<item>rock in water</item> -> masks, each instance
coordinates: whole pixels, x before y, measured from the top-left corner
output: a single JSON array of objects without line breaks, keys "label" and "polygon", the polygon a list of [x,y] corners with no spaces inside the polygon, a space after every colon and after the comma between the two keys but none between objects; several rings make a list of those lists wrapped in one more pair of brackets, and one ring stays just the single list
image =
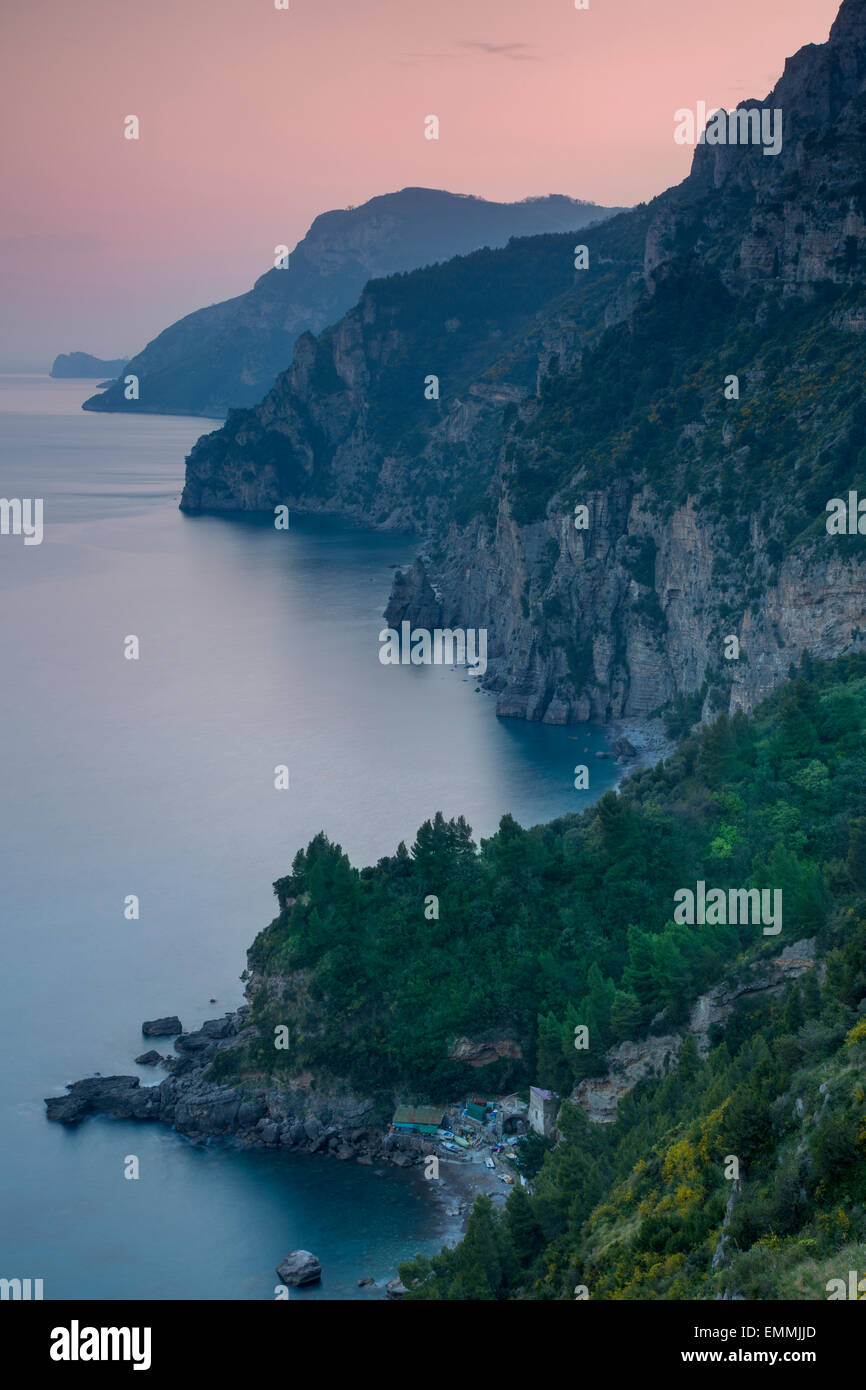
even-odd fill
[{"label": "rock in water", "polygon": [[401,1299],[407,1294],[408,1290],[398,1276],[387,1283],[386,1288],[386,1294],[389,1299]]},{"label": "rock in water", "polygon": [[149,1037],[171,1036],[183,1032],[182,1024],[177,1016],[170,1016],[150,1021],[143,1021],[141,1030],[143,1035]]},{"label": "rock in water", "polygon": [[162,1062],[163,1058],[161,1054],[154,1050],[150,1050],[135,1058],[136,1063],[142,1065],[155,1065]]},{"label": "rock in water", "polygon": [[303,1285],[319,1281],[321,1277],[321,1263],[312,1253],[302,1250],[297,1250],[290,1253],[276,1268],[276,1272],[284,1283],[295,1286]]}]

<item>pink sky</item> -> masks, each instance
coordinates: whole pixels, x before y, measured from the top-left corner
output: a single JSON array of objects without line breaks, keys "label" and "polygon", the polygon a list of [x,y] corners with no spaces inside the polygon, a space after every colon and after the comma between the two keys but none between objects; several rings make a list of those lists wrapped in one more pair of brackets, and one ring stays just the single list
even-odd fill
[{"label": "pink sky", "polygon": [[[692,151],[673,142],[673,111],[703,99],[711,107],[767,95],[788,56],[805,43],[825,41],[839,0],[592,0],[586,12],[563,0],[291,0],[288,13],[260,0],[14,0],[0,22],[7,72],[0,87],[4,204],[0,228],[0,367],[48,366],[56,352],[80,349],[108,357],[132,352],[185,312],[244,291],[272,262],[274,244],[294,245],[317,213],[413,184],[508,200],[555,192],[615,205],[646,200],[687,174]],[[139,142],[123,139],[123,118],[134,112],[142,122]],[[434,112],[442,122],[439,142],[424,139],[423,118]]]}]

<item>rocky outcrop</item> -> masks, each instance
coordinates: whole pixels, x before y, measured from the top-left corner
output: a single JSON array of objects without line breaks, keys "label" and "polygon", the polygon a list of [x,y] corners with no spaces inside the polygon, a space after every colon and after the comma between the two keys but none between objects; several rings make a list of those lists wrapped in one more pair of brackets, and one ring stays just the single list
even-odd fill
[{"label": "rocky outcrop", "polygon": [[719,984],[698,998],[692,1009],[686,1029],[661,1035],[651,1034],[640,1040],[623,1042],[605,1053],[605,1073],[601,1076],[584,1079],[574,1089],[568,1100],[583,1107],[591,1121],[609,1124],[615,1120],[619,1101],[641,1081],[649,1077],[665,1075],[676,1062],[686,1036],[694,1035],[700,1056],[705,1057],[710,1050],[710,1029],[724,1025],[738,1001],[752,995],[779,996],[789,984],[815,965],[815,939],[803,939],[783,949],[778,957],[752,963],[737,980]]},{"label": "rocky outcrop", "polygon": [[65,1095],[45,1099],[47,1118],[70,1127],[97,1113],[120,1119],[164,1123],[197,1142],[219,1137],[246,1147],[279,1148],[334,1156],[344,1161],[389,1163],[402,1168],[420,1165],[430,1145],[421,1135],[391,1133],[383,1116],[376,1116],[373,1099],[313,1086],[309,1077],[283,1082],[271,1077],[222,1084],[207,1077],[208,1066],[220,1052],[243,1050],[259,1036],[250,1022],[250,1007],[245,1005],[222,1018],[205,1021],[200,1029],[175,1038],[179,1057],[163,1059],[168,1075],[160,1084],[142,1086],[139,1076],[92,1076],[70,1084]]},{"label": "rocky outcrop", "polygon": [[520,1042],[515,1039],[490,1033],[475,1039],[461,1037],[454,1040],[449,1047],[448,1054],[453,1060],[465,1063],[474,1068],[481,1068],[492,1064],[504,1057],[515,1059],[522,1059],[524,1055]]},{"label": "rocky outcrop", "polygon": [[655,1075],[664,1075],[677,1058],[683,1042],[682,1035],[649,1036],[637,1042],[627,1041],[608,1051],[604,1056],[609,1072],[603,1077],[586,1079],[579,1083],[569,1098],[571,1102],[581,1105],[590,1119],[598,1123],[613,1123],[619,1102],[639,1081]]},{"label": "rocky outcrop", "polygon": [[[349,310],[369,280],[426,265],[487,246],[502,246],[512,237],[574,230],[618,211],[562,196],[539,197],[508,205],[433,189],[409,188],[372,199],[358,207],[328,212],[318,217],[288,257],[288,267],[267,270],[248,293],[194,312],[167,328],[125,365],[139,380],[139,399],[127,401],[122,381],[84,402],[85,410],[187,414],[222,418],[230,408],[254,405],[291,361],[292,348],[302,333],[319,331]],[[98,376],[117,375],[106,367]]]},{"label": "rocky outcrop", "polygon": [[779,956],[764,962],[754,963],[742,978],[733,983],[723,983],[704,994],[696,1001],[690,1016],[688,1030],[696,1036],[699,1052],[705,1056],[709,1049],[709,1033],[712,1028],[722,1026],[726,1023],[734,1006],[743,998],[755,994],[763,994],[773,997],[782,993],[788,984],[812,968],[815,962],[815,939],[803,939],[783,949]]},{"label": "rocky outcrop", "polygon": [[97,1113],[110,1115],[120,1118],[154,1118],[159,1107],[157,1100],[141,1089],[139,1077],[123,1076],[98,1076],[71,1083],[65,1096],[47,1098],[45,1102],[48,1119],[67,1125],[75,1125],[88,1115]]},{"label": "rocky outcrop", "polygon": [[397,571],[394,576],[390,598],[384,615],[386,623],[398,631],[403,620],[409,620],[417,626],[431,630],[441,625],[441,606],[429,579],[427,569],[422,558],[418,557],[407,571]]},{"label": "rocky outcrop", "polygon": [[155,1037],[170,1036],[183,1033],[183,1027],[177,1015],[163,1018],[143,1022],[141,1030],[143,1035],[147,1037]]}]

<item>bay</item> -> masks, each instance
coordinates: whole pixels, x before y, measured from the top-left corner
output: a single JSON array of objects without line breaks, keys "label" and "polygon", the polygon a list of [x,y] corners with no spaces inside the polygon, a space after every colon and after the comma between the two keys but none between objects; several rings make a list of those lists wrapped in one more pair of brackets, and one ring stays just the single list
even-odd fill
[{"label": "bay", "polygon": [[[142,1019],[176,1011],[190,1028],[241,1003],[246,947],[276,911],[270,885],[321,828],[361,866],[391,852],[434,812],[466,816],[478,836],[491,835],[506,810],[527,826],[585,806],[617,781],[615,764],[591,757],[607,746],[599,727],[554,728],[496,719],[493,703],[462,670],[381,666],[378,637],[393,567],[412,561],[418,540],[293,515],[288,533],[250,520],[184,516],[177,510],[186,453],[207,423],[181,417],[96,415],[79,410],[93,383],[0,376],[0,496],[43,498],[45,539],[38,547],[0,536],[0,652],[2,656],[2,925],[0,1118],[0,1277],[43,1278],[45,1298],[273,1298],[274,1267],[292,1247],[312,1248],[324,1262],[323,1284],[292,1297],[359,1298],[358,1277],[392,1278],[399,1259],[438,1247],[438,1214],[412,1176],[314,1157],[199,1147],[164,1129],[93,1119],[72,1132],[46,1122],[42,1097],[95,1070],[158,1081],[163,1073],[135,1065]],[[592,766],[592,792],[575,792],[572,768],[584,760]],[[274,790],[274,768],[289,766],[290,790]],[[139,1156],[140,1180],[122,1177],[128,1154]],[[124,660],[124,638],[138,636],[140,660]],[[139,896],[140,920],[124,919],[124,899]]]}]

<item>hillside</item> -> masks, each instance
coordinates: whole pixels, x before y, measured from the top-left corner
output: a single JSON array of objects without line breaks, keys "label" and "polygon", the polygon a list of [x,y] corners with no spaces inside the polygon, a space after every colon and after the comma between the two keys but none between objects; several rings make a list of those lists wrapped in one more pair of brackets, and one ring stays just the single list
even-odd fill
[{"label": "hillside", "polygon": [[439,261],[485,246],[503,245],[513,236],[577,229],[616,211],[556,194],[507,204],[426,188],[406,188],[355,207],[321,214],[289,255],[288,268],[267,270],[247,293],[192,313],[165,329],[128,363],[128,371],[139,378],[139,398],[127,401],[121,381],[85,401],[85,410],[188,414],[221,417],[231,408],[254,405],[291,361],[293,343],[305,332],[318,331],[339,318],[355,303],[368,279]]},{"label": "hillside", "polygon": [[560,1095],[555,1144],[533,1137],[520,1148],[530,1189],[513,1191],[501,1216],[480,1196],[461,1245],[401,1270],[412,1297],[458,1299],[595,1299],[826,1298],[829,1279],[846,1279],[866,1236],[866,764],[866,654],[814,666],[809,659],[752,717],[722,715],[655,768],[634,775],[583,813],[524,831],[509,815],[477,850],[467,823],[436,817],[421,827],[413,845],[359,871],[320,833],[274,885],[280,911],[248,951],[247,1006],[188,1033],[171,1017],[145,1027],[177,1036],[163,1082],[141,1087],[139,1076],[88,1076],[46,1100],[48,1119],[73,1127],[92,1113],[170,1124],[181,1134],[411,1166],[422,1162],[431,1141],[386,1132],[395,1102],[434,1102],[546,1086]]},{"label": "hillside", "polygon": [[[722,716],[660,766],[634,775],[587,812],[526,831],[506,815],[498,833],[476,850],[466,823],[436,819],[422,827],[413,846],[358,872],[322,834],[295,857],[291,873],[274,884],[281,912],[249,950],[252,1039],[217,1054],[209,1074],[212,1081],[307,1088],[308,1106],[318,1093],[441,1101],[468,1090],[493,1096],[539,1083],[563,1095],[558,1146],[545,1157],[531,1196],[514,1193],[503,1222],[482,1202],[461,1248],[403,1273],[405,1283],[420,1279],[427,1296],[571,1298],[575,1283],[601,1298],[707,1298],[728,1287],[748,1297],[825,1297],[823,1287],[866,1235],[866,1020],[866,656],[803,668],[750,718]],[[779,919],[695,924],[677,924],[679,892],[703,882],[707,890],[758,889],[778,894]],[[621,1084],[613,1113],[599,1113],[597,1101],[641,1049],[653,1062]],[[724,1170],[729,1154],[741,1164],[735,1194]],[[276,1052],[272,1040],[278,1025],[289,1027],[289,1046]],[[589,1027],[589,1048],[575,1048],[576,1026]],[[466,1260],[473,1267],[471,1293],[461,1279]],[[478,1271],[478,1245],[489,1251]]]},{"label": "hillside", "polygon": [[[805,651],[826,660],[862,643],[866,580],[861,539],[828,534],[824,523],[831,498],[866,493],[860,382],[866,370],[866,167],[866,0],[845,0],[826,45],[810,45],[790,59],[764,106],[782,110],[784,139],[776,157],[753,145],[697,145],[690,177],[651,202],[584,233],[590,268],[575,270],[572,237],[534,239],[368,286],[358,307],[325,333],[300,339],[292,366],[256,408],[231,413],[223,429],[199,441],[189,458],[182,505],[188,510],[267,510],[281,502],[302,510],[334,512],[376,527],[415,527],[424,538],[424,565],[412,580],[397,578],[400,617],[488,630],[487,687],[497,693],[500,714],[558,723],[647,715],[664,706],[689,718],[756,706]],[[439,377],[439,399],[424,396],[430,373]],[[575,529],[576,507],[587,507],[584,529]],[[740,657],[725,656],[734,635]]]}]

